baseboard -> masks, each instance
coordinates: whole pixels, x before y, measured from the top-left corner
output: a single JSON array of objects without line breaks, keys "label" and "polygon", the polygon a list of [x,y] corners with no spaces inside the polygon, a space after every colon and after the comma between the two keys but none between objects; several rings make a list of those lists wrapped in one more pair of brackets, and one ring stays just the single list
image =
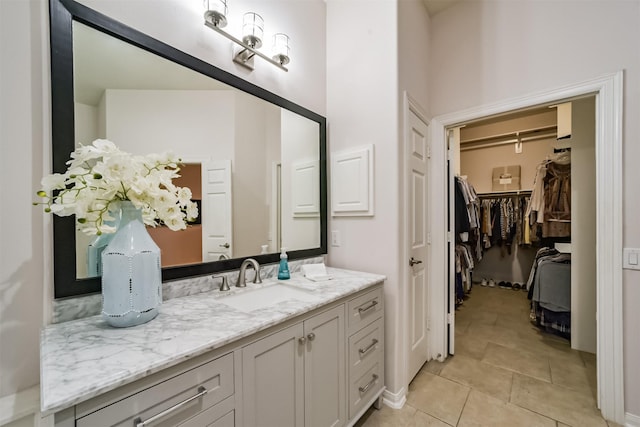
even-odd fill
[{"label": "baseboard", "polygon": [[403,386],[397,393],[393,393],[388,389],[385,390],[383,394],[383,403],[388,406],[395,409],[401,409],[406,402],[406,392]]},{"label": "baseboard", "polygon": [[640,427],[640,416],[629,413],[625,413],[625,426],[628,427]]},{"label": "baseboard", "polygon": [[29,389],[10,395],[0,398],[0,426],[6,425],[15,421],[20,420],[26,417],[31,416],[39,415],[40,399],[40,393],[39,386],[36,386]]}]

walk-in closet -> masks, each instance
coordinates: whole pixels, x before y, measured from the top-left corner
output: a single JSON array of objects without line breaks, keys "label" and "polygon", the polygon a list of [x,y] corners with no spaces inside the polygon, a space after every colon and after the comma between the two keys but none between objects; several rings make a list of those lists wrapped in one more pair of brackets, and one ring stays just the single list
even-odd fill
[{"label": "walk-in closet", "polygon": [[[450,130],[452,187],[450,191],[454,245],[451,284],[455,300],[455,350],[450,352],[483,360],[511,350],[518,351],[513,357],[521,358],[528,353],[544,355],[545,346],[555,346],[561,349],[578,350],[584,355],[582,365],[592,364],[594,375],[588,377],[595,383],[596,326],[596,210],[595,149],[595,97],[591,96],[466,123]],[[548,381],[552,381],[554,367],[552,362]]]}]

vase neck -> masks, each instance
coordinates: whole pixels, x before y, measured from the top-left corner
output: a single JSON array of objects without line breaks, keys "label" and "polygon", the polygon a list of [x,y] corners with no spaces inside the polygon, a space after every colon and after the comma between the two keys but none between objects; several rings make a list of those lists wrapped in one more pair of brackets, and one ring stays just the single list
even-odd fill
[{"label": "vase neck", "polygon": [[134,206],[132,202],[128,201],[120,201],[121,207],[121,213],[120,226],[123,226],[128,223],[132,221],[138,221],[142,222],[142,210]]}]

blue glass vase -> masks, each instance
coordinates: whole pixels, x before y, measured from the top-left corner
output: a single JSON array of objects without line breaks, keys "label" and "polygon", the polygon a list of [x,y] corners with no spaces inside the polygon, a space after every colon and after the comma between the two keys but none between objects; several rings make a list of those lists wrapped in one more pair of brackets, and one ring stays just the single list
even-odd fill
[{"label": "blue glass vase", "polygon": [[[105,233],[95,237],[87,248],[87,277],[102,277],[102,254],[104,250],[111,241],[115,235],[115,233]],[[119,205],[116,211],[110,210],[109,214],[115,219],[112,220],[105,220],[105,224],[113,227],[118,228],[120,221],[120,208]]]},{"label": "blue glass vase", "polygon": [[149,321],[157,316],[162,300],[162,288],[160,250],[147,231],[142,219],[142,212],[129,201],[122,201],[121,206],[121,217],[118,229],[102,254],[102,317],[110,325],[116,327],[128,327],[138,325]]}]

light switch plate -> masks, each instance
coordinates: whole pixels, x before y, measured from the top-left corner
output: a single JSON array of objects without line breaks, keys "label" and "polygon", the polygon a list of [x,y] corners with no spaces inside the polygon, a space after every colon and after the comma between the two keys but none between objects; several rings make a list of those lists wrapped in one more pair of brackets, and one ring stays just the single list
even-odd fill
[{"label": "light switch plate", "polygon": [[640,270],[640,248],[624,248],[623,257],[623,268],[625,269]]},{"label": "light switch plate", "polygon": [[341,240],[340,231],[336,230],[333,230],[331,233],[331,246],[336,247],[342,246],[341,245]]}]

